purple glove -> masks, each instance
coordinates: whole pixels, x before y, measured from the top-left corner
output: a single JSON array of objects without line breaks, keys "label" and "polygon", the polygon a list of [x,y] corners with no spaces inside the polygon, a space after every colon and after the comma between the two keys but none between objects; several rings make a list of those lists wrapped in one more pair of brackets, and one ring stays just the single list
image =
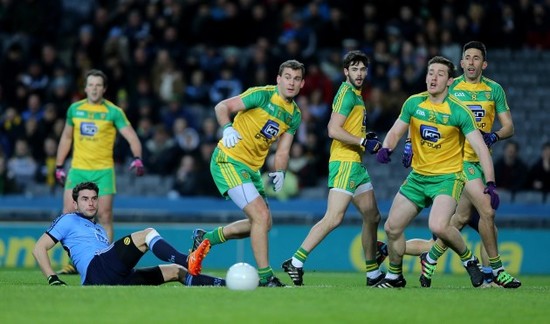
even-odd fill
[{"label": "purple glove", "polygon": [[487,181],[486,187],[483,192],[490,195],[491,205],[491,206],[495,211],[498,208],[500,201],[498,194],[496,190],[496,184],[492,181],[488,182]]},{"label": "purple glove", "polygon": [[145,172],[144,167],[142,160],[138,157],[135,157],[131,164],[130,165],[130,171],[134,170],[135,168],[135,172],[136,176],[143,176]]},{"label": "purple glove", "polygon": [[55,175],[56,181],[62,186],[64,186],[66,178],[66,173],[62,166],[56,166]]},{"label": "purple glove", "polygon": [[404,148],[402,159],[402,163],[405,168],[409,168],[411,166],[413,155],[411,139],[409,138],[407,138]]},{"label": "purple glove", "polygon": [[500,139],[497,133],[495,132],[487,133],[481,130],[480,131],[483,137],[485,143],[488,148],[489,148]]},{"label": "purple glove", "polygon": [[390,162],[391,161],[390,156],[392,153],[392,151],[388,148],[380,148],[377,153],[377,154],[376,158],[379,163],[385,164]]},{"label": "purple glove", "polygon": [[372,132],[368,132],[366,135],[365,139],[363,139],[361,145],[371,154],[376,154],[381,147],[382,145],[377,136],[376,133]]}]

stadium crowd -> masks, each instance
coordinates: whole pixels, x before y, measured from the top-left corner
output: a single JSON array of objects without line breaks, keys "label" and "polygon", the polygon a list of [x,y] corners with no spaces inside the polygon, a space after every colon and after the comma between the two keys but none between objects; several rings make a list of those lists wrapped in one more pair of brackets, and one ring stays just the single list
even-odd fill
[{"label": "stadium crowd", "polygon": [[[380,10],[382,1],[359,2],[320,0],[221,0],[211,1],[189,0],[78,0],[24,1],[5,0],[0,2],[0,195],[21,193],[36,183],[45,183],[54,189],[55,156],[67,109],[72,102],[84,98],[84,76],[89,69],[96,68],[105,72],[109,79],[106,97],[123,109],[137,132],[144,147],[143,161],[148,174],[174,178],[174,191],[180,195],[218,195],[208,169],[211,154],[221,135],[213,111],[214,104],[256,85],[273,84],[279,63],[288,59],[296,59],[306,64],[305,86],[296,100],[302,111],[303,121],[292,150],[289,168],[300,188],[327,185],[318,181],[326,176],[329,145],[326,129],[334,94],[342,81],[342,55],[353,48],[363,50],[371,59],[368,81],[363,93],[369,114],[368,128],[381,133],[387,131],[399,113],[402,104],[409,95],[425,88],[423,79],[428,58],[441,54],[459,63],[462,44],[473,39],[483,41],[490,48],[532,48],[550,51],[550,1],[532,0],[508,1],[444,1],[426,0],[410,5],[408,1],[384,1],[392,10]],[[543,145],[540,161],[522,161],[516,143],[506,150],[502,160],[495,158],[498,187],[513,190],[533,189],[549,192],[550,144]],[[125,165],[132,157],[127,144],[118,140],[115,149],[116,165]]]}]

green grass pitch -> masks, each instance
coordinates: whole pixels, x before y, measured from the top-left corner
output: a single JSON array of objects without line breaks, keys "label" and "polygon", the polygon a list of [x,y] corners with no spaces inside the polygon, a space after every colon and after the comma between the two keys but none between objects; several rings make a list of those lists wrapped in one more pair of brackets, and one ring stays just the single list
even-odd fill
[{"label": "green grass pitch", "polygon": [[[365,287],[364,274],[347,272],[306,272],[304,279],[307,286],[282,288],[259,288],[253,291],[231,291],[226,288],[202,287],[185,287],[179,284],[171,283],[156,287],[80,287],[78,276],[60,276],[70,285],[66,287],[50,287],[38,269],[0,269],[0,323],[279,323],[501,323],[548,323],[550,314],[550,276],[520,276],[523,286],[515,290],[495,288],[483,289],[472,288],[466,275],[440,275],[435,277],[432,288],[420,288],[417,275],[407,274],[407,287],[403,289],[374,289]],[[286,274],[277,273],[285,283],[291,283]],[[210,274],[224,276],[224,272],[204,271]]]}]

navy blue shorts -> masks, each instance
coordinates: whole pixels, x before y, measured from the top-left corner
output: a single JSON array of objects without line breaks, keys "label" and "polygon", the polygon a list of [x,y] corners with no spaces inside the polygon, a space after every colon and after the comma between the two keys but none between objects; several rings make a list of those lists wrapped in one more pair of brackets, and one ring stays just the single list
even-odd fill
[{"label": "navy blue shorts", "polygon": [[95,256],[89,264],[84,285],[131,285],[135,283],[136,272],[135,267],[144,254],[134,244],[130,236],[126,236],[115,242],[105,251]]}]

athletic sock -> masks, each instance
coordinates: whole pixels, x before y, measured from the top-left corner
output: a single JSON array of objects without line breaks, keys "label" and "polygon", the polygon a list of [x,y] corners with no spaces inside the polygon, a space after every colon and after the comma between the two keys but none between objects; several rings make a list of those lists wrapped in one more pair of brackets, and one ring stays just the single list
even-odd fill
[{"label": "athletic sock", "polygon": [[194,276],[187,274],[185,280],[184,284],[187,286],[225,286],[226,284],[225,280],[221,278],[200,274],[201,275]]},{"label": "athletic sock", "polygon": [[208,239],[210,242],[211,246],[219,244],[226,242],[226,239],[223,234],[223,227],[219,227],[217,228],[204,234],[204,239]]},{"label": "athletic sock", "polygon": [[379,276],[381,272],[380,272],[378,264],[376,261],[377,260],[366,260],[365,263],[366,267],[367,277],[371,278],[375,278]]},{"label": "athletic sock", "polygon": [[388,269],[388,273],[386,275],[386,279],[393,280],[397,279],[398,278],[402,275],[402,264],[394,264],[390,262],[389,265]]},{"label": "athletic sock", "polygon": [[188,267],[187,260],[188,256],[184,254],[179,252],[160,236],[158,236],[149,243],[149,248],[157,258],[164,261],[179,264],[185,267]]},{"label": "athletic sock", "polygon": [[429,252],[427,256],[427,258],[429,262],[434,264],[438,262],[436,261],[445,253],[448,248],[449,247],[442,247],[436,242],[435,242]]},{"label": "athletic sock", "polygon": [[293,266],[301,268],[307,259],[308,255],[309,255],[309,251],[305,250],[304,248],[300,247],[295,253],[292,258],[292,264]]},{"label": "athletic sock", "polygon": [[492,270],[493,275],[496,276],[497,276],[499,271],[503,269],[502,261],[501,260],[500,255],[497,255],[497,256],[493,258],[489,257],[489,263]]},{"label": "athletic sock", "polygon": [[466,266],[468,261],[472,260],[474,257],[471,251],[467,246],[465,250],[465,251],[459,255],[462,262],[464,266]]},{"label": "athletic sock", "polygon": [[258,269],[258,273],[260,278],[260,283],[264,283],[263,284],[267,283],[272,276],[274,276],[273,270],[272,270],[271,266],[269,266],[267,267]]}]

